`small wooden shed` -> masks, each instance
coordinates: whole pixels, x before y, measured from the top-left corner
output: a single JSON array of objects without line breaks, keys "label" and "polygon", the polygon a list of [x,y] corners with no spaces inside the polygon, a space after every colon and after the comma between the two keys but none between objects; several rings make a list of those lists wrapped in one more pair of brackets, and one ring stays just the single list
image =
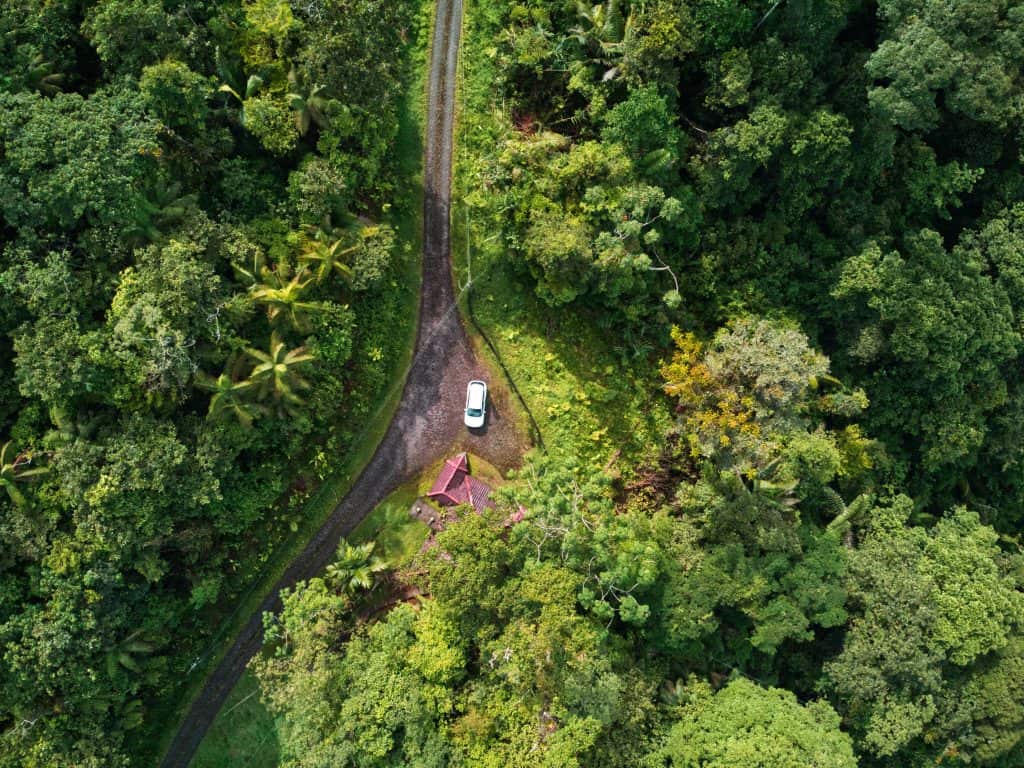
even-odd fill
[{"label": "small wooden shed", "polygon": [[447,459],[437,479],[426,497],[443,507],[470,504],[477,513],[486,508],[494,508],[494,503],[490,500],[491,488],[487,483],[470,475],[467,453],[462,453],[452,458]]}]

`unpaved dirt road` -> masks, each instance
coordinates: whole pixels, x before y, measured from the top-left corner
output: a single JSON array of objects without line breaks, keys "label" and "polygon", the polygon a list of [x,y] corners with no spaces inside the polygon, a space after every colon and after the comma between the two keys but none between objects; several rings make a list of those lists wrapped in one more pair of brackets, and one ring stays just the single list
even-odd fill
[{"label": "unpaved dirt road", "polygon": [[388,493],[428,466],[456,450],[469,450],[503,469],[517,464],[524,441],[513,422],[512,410],[497,387],[486,430],[472,435],[461,425],[466,383],[473,378],[487,379],[489,371],[478,361],[456,309],[450,262],[449,214],[457,65],[463,0],[439,0],[432,43],[425,148],[424,242],[422,291],[416,347],[399,407],[373,458],[329,519],[289,568],[242,630],[218,667],[211,673],[163,759],[161,768],[186,768],[209,727],[250,660],[262,647],[262,612],[279,610],[278,591],[317,574],[331,561],[339,539],[349,533]]}]

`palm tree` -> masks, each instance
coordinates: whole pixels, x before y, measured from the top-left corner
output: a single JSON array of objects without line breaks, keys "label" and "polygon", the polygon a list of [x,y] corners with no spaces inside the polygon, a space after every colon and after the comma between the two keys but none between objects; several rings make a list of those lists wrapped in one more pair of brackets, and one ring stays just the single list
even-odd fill
[{"label": "palm tree", "polygon": [[249,98],[257,93],[264,83],[263,78],[256,74],[249,76],[244,89],[244,96],[231,83],[224,83],[219,86],[218,92],[223,92],[232,95],[240,104],[244,103],[245,99]]},{"label": "palm tree", "polygon": [[680,706],[686,702],[687,691],[685,681],[681,678],[677,678],[665,682],[660,693],[661,701],[667,705],[673,707]]},{"label": "palm tree", "polygon": [[263,78],[258,75],[251,75],[247,80],[243,89],[237,77],[225,67],[219,67],[222,76],[228,81],[219,86],[218,92],[228,93],[237,100],[239,105],[239,121],[242,126],[246,125],[247,119],[245,109],[245,101],[257,94],[264,84]]},{"label": "palm tree", "polygon": [[761,467],[754,467],[752,471],[743,472],[739,467],[735,466],[731,469],[740,481],[738,485],[747,495],[765,500],[771,505],[783,510],[792,508],[799,504],[801,500],[796,491],[799,484],[799,479],[786,477],[779,477],[779,471],[782,466],[782,457],[777,457]]},{"label": "palm tree", "polygon": [[0,450],[0,486],[4,487],[12,502],[19,507],[27,506],[27,499],[16,485],[17,482],[48,473],[50,468],[44,467],[26,468],[31,464],[32,456],[30,452],[15,455],[12,449],[13,442],[7,441]]},{"label": "palm tree", "polygon": [[613,79],[619,74],[619,68],[616,64],[633,38],[634,28],[632,10],[624,18],[621,8],[621,0],[608,0],[604,3],[591,6],[582,0],[577,0],[577,13],[580,23],[570,30],[570,38],[576,40],[588,55],[590,61],[607,67],[602,79],[606,81]]},{"label": "palm tree", "polygon": [[122,703],[115,705],[117,728],[123,733],[140,727],[144,721],[144,717],[145,713],[142,701],[138,699],[130,699]]},{"label": "palm tree", "polygon": [[126,240],[133,246],[146,245],[162,238],[170,226],[181,221],[195,205],[197,201],[197,195],[193,194],[182,195],[182,186],[178,181],[165,186],[155,185],[145,194],[135,195],[137,205],[132,224],[126,230]]},{"label": "palm tree", "polygon": [[113,678],[119,667],[122,667],[137,675],[142,673],[140,662],[137,656],[150,654],[155,649],[153,643],[146,641],[142,636],[142,629],[133,632],[119,642],[109,645],[106,650],[106,663],[108,675]]},{"label": "palm tree", "polygon": [[376,574],[386,570],[387,564],[374,554],[375,542],[368,542],[355,547],[344,540],[341,540],[336,551],[336,561],[326,567],[326,581],[332,587],[350,596],[361,590],[370,589],[375,584]]},{"label": "palm tree", "polygon": [[867,492],[859,495],[848,505],[843,504],[842,498],[838,498],[840,511],[826,527],[827,532],[841,535],[844,543],[847,547],[852,548],[853,544],[852,523],[870,509],[874,499],[873,494]]},{"label": "palm tree", "polygon": [[311,281],[305,268],[301,268],[289,280],[282,270],[264,271],[262,277],[266,282],[253,285],[250,289],[250,296],[255,303],[266,305],[268,318],[273,323],[277,323],[283,318],[287,319],[295,329],[302,333],[308,333],[312,327],[308,316],[312,313],[325,311],[325,305],[320,302],[302,300],[303,293]]},{"label": "palm tree", "polygon": [[262,399],[272,398],[287,414],[294,415],[294,406],[304,402],[296,391],[310,388],[309,383],[298,374],[296,368],[314,359],[303,346],[290,350],[274,331],[271,338],[270,348],[268,352],[251,348],[246,349],[246,353],[257,362],[249,377],[249,382],[254,385],[258,397]]},{"label": "palm tree", "polygon": [[321,283],[335,271],[348,283],[358,282],[354,270],[349,262],[351,257],[361,252],[369,264],[386,262],[394,243],[394,233],[390,226],[373,223],[361,218],[348,227],[333,227],[329,221],[318,227],[311,227],[312,236],[300,258],[303,264],[311,267],[315,265],[314,272],[317,282]]},{"label": "palm tree", "polygon": [[265,410],[261,405],[245,401],[245,395],[252,393],[253,382],[249,380],[239,381],[234,381],[226,371],[215,379],[202,373],[197,378],[200,387],[213,393],[209,405],[208,418],[215,418],[223,414],[232,414],[244,428],[250,428],[256,416]]},{"label": "palm tree", "polygon": [[28,88],[38,92],[45,96],[52,96],[59,92],[65,78],[63,74],[56,72],[54,64],[49,62],[41,52],[32,60],[26,73],[25,83]]},{"label": "palm tree", "polygon": [[232,262],[231,265],[240,281],[248,283],[251,288],[256,285],[261,281],[268,282],[272,281],[274,278],[271,271],[267,267],[265,254],[261,248],[254,248],[252,251],[252,262],[247,264],[245,263]]},{"label": "palm tree", "polygon": [[[109,644],[105,649],[107,675],[112,679],[122,667],[143,683],[155,684],[159,677],[155,671],[145,671],[142,657],[147,656],[155,650],[155,644],[145,639],[142,629],[133,632],[120,641]],[[114,710],[117,729],[123,732],[137,728],[142,724],[144,712],[142,702],[138,699],[123,700],[116,696],[110,697],[101,694],[93,707],[95,712],[107,714],[108,708]]]},{"label": "palm tree", "polygon": [[296,125],[301,136],[305,136],[313,124],[322,129],[328,127],[328,120],[324,111],[327,101],[325,97],[326,87],[322,85],[314,86],[308,93],[304,93],[300,85],[295,69],[289,70],[288,79],[290,90],[288,97],[292,109],[295,113]]},{"label": "palm tree", "polygon": [[337,271],[340,276],[347,282],[351,281],[353,274],[352,267],[344,260],[349,256],[355,253],[359,244],[346,246],[344,240],[338,239],[331,241],[326,241],[322,239],[314,239],[309,242],[305,251],[301,254],[300,259],[305,266],[316,265],[314,273],[317,283],[322,283],[333,271]]},{"label": "palm tree", "polygon": [[43,445],[51,449],[58,446],[65,445],[77,437],[88,439],[92,436],[102,420],[100,416],[93,414],[72,414],[65,405],[54,405],[49,410],[50,419],[55,428],[47,432],[43,439]]}]

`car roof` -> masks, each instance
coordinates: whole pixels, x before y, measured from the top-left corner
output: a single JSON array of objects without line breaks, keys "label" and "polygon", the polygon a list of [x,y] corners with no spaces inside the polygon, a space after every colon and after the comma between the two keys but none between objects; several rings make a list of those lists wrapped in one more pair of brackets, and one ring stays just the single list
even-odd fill
[{"label": "car roof", "polygon": [[483,405],[484,394],[486,390],[486,384],[481,381],[470,381],[468,387],[468,391],[469,407],[479,408]]}]

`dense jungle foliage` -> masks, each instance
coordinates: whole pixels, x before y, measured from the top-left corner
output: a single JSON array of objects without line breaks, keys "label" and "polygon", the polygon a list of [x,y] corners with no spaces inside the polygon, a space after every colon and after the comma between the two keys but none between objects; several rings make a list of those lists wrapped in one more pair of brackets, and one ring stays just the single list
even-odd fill
[{"label": "dense jungle foliage", "polygon": [[[497,510],[453,521],[408,564],[385,578],[369,547],[343,546],[328,572],[285,593],[283,614],[265,617],[268,647],[253,667],[277,724],[283,763],[291,768],[434,766],[590,768],[1024,766],[1024,382],[1024,4],[1019,0],[479,0],[467,6],[459,179],[467,206],[489,237],[482,257],[535,295],[555,335],[559,317],[581,318],[630,348],[619,366],[650,372],[646,398],[670,404],[675,422],[644,449],[592,451],[592,433],[535,452],[497,493]],[[394,143],[413,5],[388,0],[8,0],[0,6],[0,366],[0,766],[143,766],[153,761],[154,708],[170,697],[224,611],[296,517],[284,498],[350,448],[357,425],[381,396],[396,351],[392,326],[410,297],[397,286],[401,253],[386,213],[397,198]],[[393,592],[390,611],[368,609],[366,587]]]},{"label": "dense jungle foliage", "polygon": [[[676,422],[641,452],[614,445],[595,458],[601,432],[548,443],[500,491],[497,511],[453,522],[389,583],[419,589],[419,598],[368,621],[359,584],[375,583],[346,549],[334,571],[289,593],[282,617],[267,617],[269,645],[254,667],[278,723],[283,764],[295,768],[336,766],[837,767],[1024,766],[1024,477],[1020,365],[1024,342],[1024,4],[1014,0],[609,0],[605,3],[483,0],[468,7],[459,185],[482,237],[473,270],[501,269],[535,292],[556,340],[561,317],[584,318],[626,351],[621,365],[640,370],[661,359],[649,386],[671,401]],[[594,386],[551,413],[560,436]],[[568,343],[538,364],[553,366],[578,354]]]},{"label": "dense jungle foliage", "polygon": [[0,765],[87,768],[153,763],[153,729],[167,728],[150,706],[169,697],[197,662],[234,599],[296,522],[298,504],[330,463],[339,461],[388,387],[412,293],[396,286],[403,258],[386,211],[408,191],[396,189],[395,141],[407,71],[405,49],[419,7],[409,2],[245,0],[6,0],[0,6],[0,531]]}]

